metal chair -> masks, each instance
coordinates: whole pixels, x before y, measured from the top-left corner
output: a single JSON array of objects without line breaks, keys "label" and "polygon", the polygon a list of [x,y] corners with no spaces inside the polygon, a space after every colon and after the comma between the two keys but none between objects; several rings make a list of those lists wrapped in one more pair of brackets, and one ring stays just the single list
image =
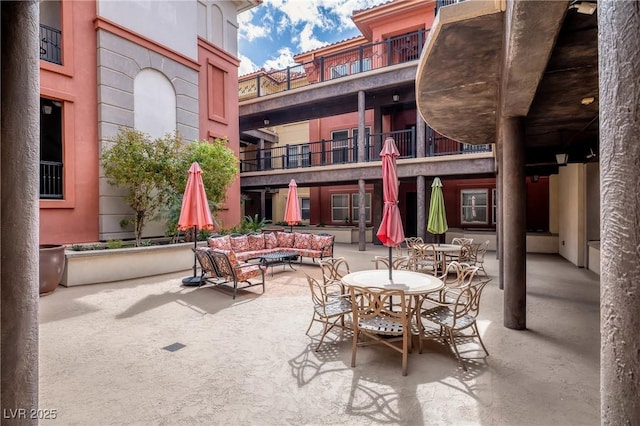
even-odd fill
[{"label": "metal chair", "polygon": [[471,251],[469,263],[473,265],[478,267],[479,271],[482,271],[487,278],[489,277],[484,267],[485,256],[487,252],[489,244],[490,244],[490,240],[487,240],[483,243],[479,244]]},{"label": "metal chair", "polygon": [[334,281],[327,284],[321,284],[316,280],[310,276],[306,275],[309,286],[314,307],[314,312],[306,333],[308,335],[313,323],[316,322],[323,324],[323,331],[315,350],[317,352],[327,333],[335,326],[343,328],[349,328],[344,325],[344,317],[352,312],[352,305],[348,295],[329,297],[330,289],[336,287],[341,289],[341,285]]},{"label": "metal chair", "polygon": [[455,301],[453,304],[445,304],[422,310],[421,317],[436,324],[440,327],[440,337],[444,337],[445,342],[448,342],[465,371],[468,370],[459,352],[456,340],[462,339],[477,338],[482,348],[488,357],[489,354],[481,338],[476,322],[479,312],[481,295],[484,288],[490,280],[485,280],[478,282],[474,282],[465,287],[458,290],[459,291],[452,290]]},{"label": "metal chair", "polygon": [[[355,286],[350,286],[350,293],[352,308],[353,322],[352,367],[356,365],[357,346],[365,346],[373,344],[382,344],[397,351],[402,354],[402,375],[407,376],[408,355],[411,337],[410,317],[404,291],[400,290],[391,290],[373,287],[368,288]],[[400,309],[391,309],[391,299],[395,297],[399,302],[392,306]],[[396,346],[394,342],[401,342],[402,346]],[[368,340],[358,341],[363,337]]]},{"label": "metal chair", "polygon": [[433,244],[413,244],[411,252],[411,268],[416,271],[426,273],[433,275],[437,275],[438,265],[439,264],[437,253]]}]

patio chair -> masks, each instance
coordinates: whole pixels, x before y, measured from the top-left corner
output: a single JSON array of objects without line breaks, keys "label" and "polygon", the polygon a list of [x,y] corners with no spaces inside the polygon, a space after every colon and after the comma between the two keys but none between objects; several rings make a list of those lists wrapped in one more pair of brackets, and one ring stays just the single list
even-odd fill
[{"label": "patio chair", "polygon": [[314,312],[306,333],[308,335],[311,328],[314,322],[320,322],[323,326],[323,331],[315,350],[317,352],[327,333],[335,326],[347,329],[350,327],[345,326],[344,317],[352,312],[352,306],[348,295],[337,296],[328,296],[333,291],[341,291],[342,284],[335,281],[330,282],[326,284],[321,284],[313,278],[305,274],[310,288]]},{"label": "patio chair", "polygon": [[444,283],[445,287],[438,292],[425,295],[420,304],[425,301],[430,301],[439,304],[454,304],[460,291],[469,286],[475,278],[478,268],[465,263],[461,263],[453,261],[448,264],[444,273],[437,277]]},{"label": "patio chair", "polygon": [[455,245],[473,244],[473,238],[456,237],[454,238],[453,238],[451,243]]},{"label": "patio chair", "polygon": [[[402,353],[402,375],[407,376],[408,353],[411,339],[410,317],[404,291],[400,290],[392,290],[373,287],[366,288],[357,286],[350,286],[351,303],[353,308],[353,321],[352,368],[356,365],[357,346],[365,346],[373,344],[382,344]],[[400,301],[393,306],[400,309],[395,310],[390,307],[393,296]],[[401,342],[401,346],[397,346],[394,342]],[[361,337],[368,338],[359,342]]]},{"label": "patio chair", "polygon": [[[216,285],[227,285],[233,288],[233,299],[235,299],[238,291],[236,290],[256,286],[262,286],[263,294],[265,290],[265,283],[264,274],[266,267],[262,265],[239,262],[236,258],[232,250],[226,250],[208,249],[202,251],[208,254],[214,267],[209,273],[215,272],[219,279],[212,282]],[[257,282],[249,281],[256,278],[260,280]],[[245,283],[245,285],[240,286],[241,283]]]},{"label": "patio chair", "polygon": [[[411,258],[408,256],[403,256],[399,257],[392,257],[392,269],[396,270],[401,269],[412,270]],[[374,261],[375,269],[389,269],[389,255],[385,256],[375,256]]]},{"label": "patio chair", "polygon": [[435,247],[433,244],[413,244],[411,252],[411,269],[420,272],[436,275],[437,273],[439,261]]},{"label": "patio chair", "polygon": [[406,237],[402,243],[396,247],[396,252],[398,257],[405,256],[410,256],[411,251],[413,244],[424,244],[424,241],[422,237]]},{"label": "patio chair", "polygon": [[350,270],[348,263],[343,256],[336,258],[332,257],[319,260],[319,264],[323,274],[323,281],[325,285],[332,283],[338,283],[341,289],[340,294],[344,294],[344,287],[341,280],[343,276],[349,274]]},{"label": "patio chair", "polygon": [[481,295],[484,288],[490,280],[483,280],[485,281],[473,282],[465,287],[451,290],[453,296],[456,301],[452,304],[446,304],[427,309],[422,310],[421,317],[439,326],[440,330],[439,337],[443,337],[453,350],[458,360],[466,372],[467,368],[459,352],[456,341],[464,339],[477,338],[487,356],[489,355],[478,330],[476,321],[479,311]]},{"label": "patio chair", "polygon": [[482,271],[487,278],[489,277],[484,267],[485,256],[487,251],[491,240],[487,240],[483,243],[479,244],[471,251],[469,263],[473,265],[478,267],[479,271]]}]

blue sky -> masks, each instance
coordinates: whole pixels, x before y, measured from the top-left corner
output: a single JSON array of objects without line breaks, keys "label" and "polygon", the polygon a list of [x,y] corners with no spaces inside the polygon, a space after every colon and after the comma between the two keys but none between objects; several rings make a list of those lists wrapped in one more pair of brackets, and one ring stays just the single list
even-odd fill
[{"label": "blue sky", "polygon": [[238,75],[245,75],[263,67],[267,69],[282,69],[294,63],[293,56],[299,53],[309,51],[334,42],[350,38],[360,34],[350,18],[353,11],[364,9],[389,1],[390,0],[265,0],[261,5],[239,15],[239,54],[241,62]]}]

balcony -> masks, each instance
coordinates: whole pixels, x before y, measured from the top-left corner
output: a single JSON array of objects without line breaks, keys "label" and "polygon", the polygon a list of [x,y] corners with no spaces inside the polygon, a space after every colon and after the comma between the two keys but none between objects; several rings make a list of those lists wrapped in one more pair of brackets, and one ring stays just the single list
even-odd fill
[{"label": "balcony", "polygon": [[60,65],[62,65],[61,46],[61,31],[43,24],[40,24],[40,59],[43,60]]},{"label": "balcony", "polygon": [[239,97],[240,101],[257,98],[339,78],[417,60],[420,58],[428,30],[421,30],[375,43],[370,43],[316,58],[312,61],[289,67],[285,69],[262,72],[253,78],[244,80],[240,78]]},{"label": "balcony", "polygon": [[40,161],[40,199],[63,199],[63,163],[59,162],[45,161]]},{"label": "balcony", "polygon": [[[357,141],[351,138],[337,140],[327,140],[298,144],[290,144],[262,149],[251,147],[240,152],[240,172],[253,172],[269,170],[287,170],[318,166],[358,163],[358,150]],[[399,159],[417,158],[417,147],[415,129],[365,135],[365,162],[380,161],[380,153],[383,141],[388,137],[393,137],[400,153]],[[491,152],[491,145],[476,145],[464,144],[447,138],[428,128],[425,152],[427,157],[475,153],[482,152]]]}]

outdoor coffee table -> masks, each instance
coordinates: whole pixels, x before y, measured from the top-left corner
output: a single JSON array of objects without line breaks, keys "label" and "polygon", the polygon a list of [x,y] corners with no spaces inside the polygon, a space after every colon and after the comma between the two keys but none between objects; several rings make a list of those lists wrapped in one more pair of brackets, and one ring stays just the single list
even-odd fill
[{"label": "outdoor coffee table", "polygon": [[288,266],[295,271],[290,261],[296,261],[298,258],[298,254],[294,252],[276,252],[262,255],[259,259],[260,263],[266,267],[271,266],[271,276],[273,276],[273,267],[280,264],[284,265],[283,269]]}]

